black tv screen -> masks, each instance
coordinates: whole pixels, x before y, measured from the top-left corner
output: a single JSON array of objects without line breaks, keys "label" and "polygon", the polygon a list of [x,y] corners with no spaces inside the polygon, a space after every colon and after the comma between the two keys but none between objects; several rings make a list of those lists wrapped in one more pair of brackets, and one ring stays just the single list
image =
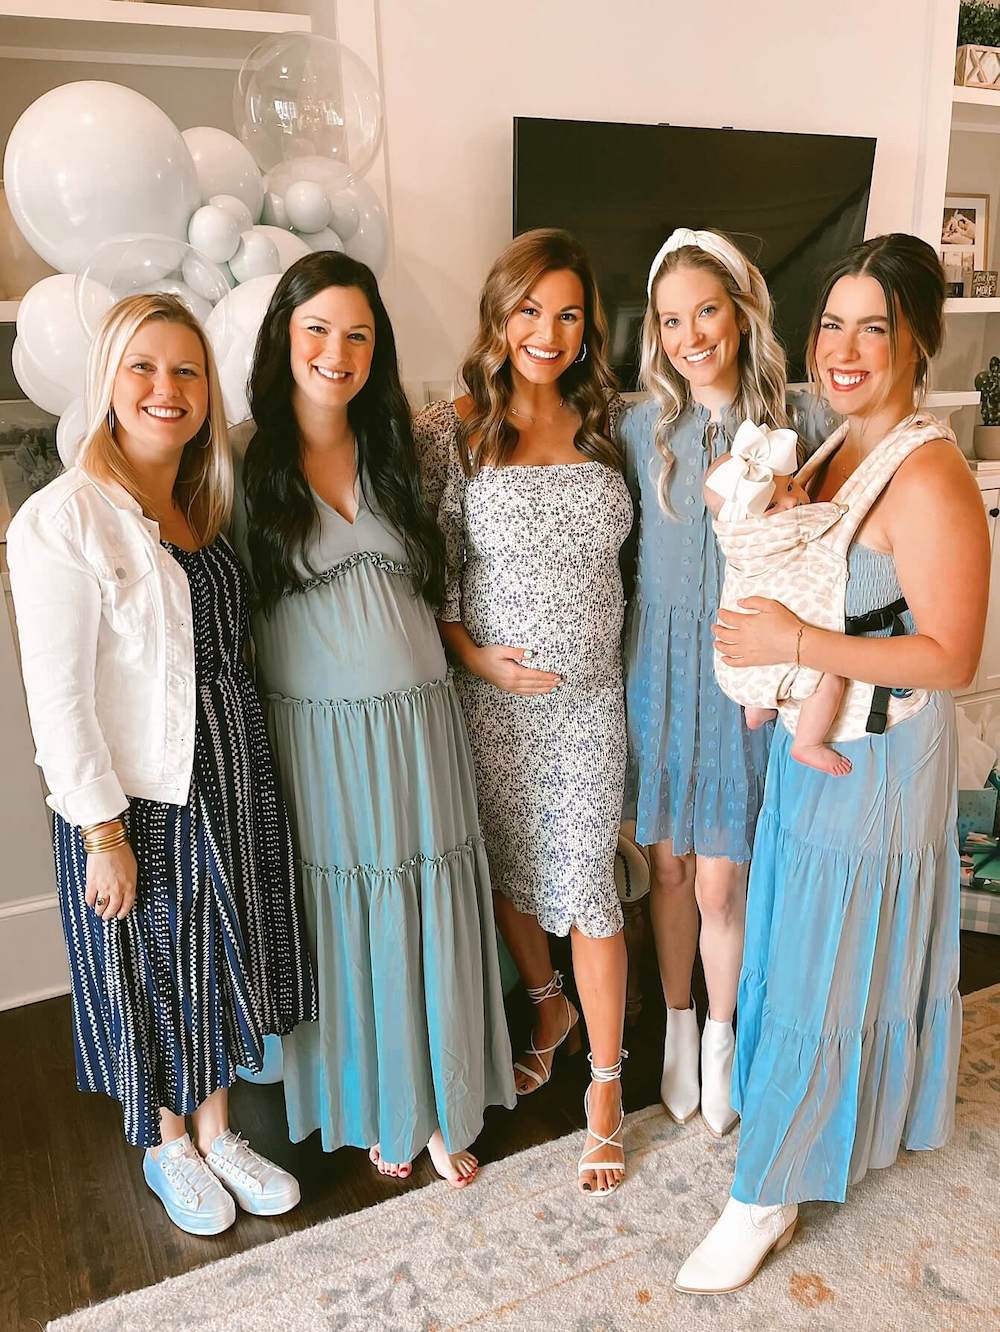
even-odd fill
[{"label": "black tv screen", "polygon": [[678,226],[719,229],[730,235],[764,272],[774,302],[776,328],[788,355],[790,381],[804,379],[804,347],[819,282],[826,267],[864,237],[876,140],[871,138],[516,117],[514,123],[514,234],[545,225],[566,228],[586,246],[595,267],[609,322],[611,360],[623,390],[637,388],[638,344],[649,264],[663,241]]}]

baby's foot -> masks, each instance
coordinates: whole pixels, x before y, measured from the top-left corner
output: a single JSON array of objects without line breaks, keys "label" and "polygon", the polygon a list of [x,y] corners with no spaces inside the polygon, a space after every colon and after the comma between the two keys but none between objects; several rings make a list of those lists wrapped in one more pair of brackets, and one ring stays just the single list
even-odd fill
[{"label": "baby's foot", "polygon": [[833,776],[843,776],[851,773],[852,765],[847,758],[825,745],[799,745],[795,743],[791,750],[792,757],[799,762]]},{"label": "baby's foot", "polygon": [[440,1130],[436,1130],[428,1142],[428,1151],[432,1162],[439,1175],[455,1188],[463,1188],[474,1180],[478,1171],[478,1159],[467,1151],[448,1153]]},{"label": "baby's foot", "polygon": [[369,1149],[369,1159],[377,1168],[380,1174],[397,1178],[404,1179],[411,1175],[412,1167],[411,1162],[393,1163],[384,1160],[381,1156],[379,1144],[376,1144]]},{"label": "baby's foot", "polygon": [[747,727],[752,731],[760,728],[777,717],[777,710],[753,706],[748,706],[744,710]]}]

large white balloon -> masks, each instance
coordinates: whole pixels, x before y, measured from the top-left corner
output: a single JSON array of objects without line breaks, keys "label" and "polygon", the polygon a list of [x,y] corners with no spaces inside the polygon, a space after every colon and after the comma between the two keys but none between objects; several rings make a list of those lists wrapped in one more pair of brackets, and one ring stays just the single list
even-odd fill
[{"label": "large white balloon", "polygon": [[73,399],[58,421],[56,432],[56,445],[60,459],[65,467],[71,467],[75,464],[86,429],[86,418],[85,403],[82,397]]},{"label": "large white balloon", "polygon": [[42,95],[23,112],[10,134],[4,158],[3,177],[11,211],[21,232],[35,251],[62,272],[76,272],[105,238],[125,232],[154,232],[185,239],[189,217],[202,200],[194,162],[181,134],[161,109],[140,94],[118,85],[93,80],[65,84]]},{"label": "large white balloon", "polygon": [[264,276],[281,272],[282,267],[277,248],[272,239],[266,235],[261,227],[255,227],[242,233],[237,250],[229,262],[230,269],[239,284]]},{"label": "large white balloon", "polygon": [[359,176],[369,168],[378,150],[382,131],[382,101],[378,83],[370,69],[353,50],[328,38],[300,31],[266,38],[247,55],[237,77],[232,100],[236,132],[265,172],[281,161],[309,154],[337,160]]},{"label": "large white balloon", "polygon": [[[78,315],[75,293],[76,280],[72,275],[56,274],[36,283],[20,301],[17,316],[17,337],[24,354],[45,379],[63,389],[68,399],[82,394],[90,338]],[[88,296],[94,300],[105,300],[109,294],[89,285]]]},{"label": "large white balloon", "polygon": [[11,354],[11,364],[15,379],[27,398],[43,410],[59,417],[67,408],[75,396],[73,392],[48,379],[27,353],[19,338],[15,338]]},{"label": "large white balloon", "polygon": [[248,207],[253,223],[260,217],[264,189],[260,172],[252,156],[239,140],[225,131],[213,127],[203,126],[184,131],[183,136],[194,162],[201,191],[201,202],[207,205],[215,195],[230,195],[239,199]]},{"label": "large white balloon", "polygon": [[291,231],[268,225],[258,225],[254,231],[267,237],[272,241],[278,253],[281,271],[285,271],[298,260],[311,252],[310,246],[306,242],[305,238],[297,236]]},{"label": "large white balloon", "polygon": [[232,425],[246,420],[250,414],[246,390],[258,333],[280,276],[276,274],[251,279],[233,289],[215,308],[204,325],[217,361],[227,421]]}]

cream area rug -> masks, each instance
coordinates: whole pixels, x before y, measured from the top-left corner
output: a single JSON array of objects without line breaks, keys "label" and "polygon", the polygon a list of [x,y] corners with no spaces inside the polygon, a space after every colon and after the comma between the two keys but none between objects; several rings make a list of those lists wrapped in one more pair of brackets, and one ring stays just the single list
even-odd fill
[{"label": "cream area rug", "polygon": [[582,1134],[567,1137],[484,1167],[475,1185],[459,1193],[437,1184],[53,1322],[51,1332],[373,1332],[441,1332],[493,1328],[530,1332],[624,1332],[631,1329],[732,1332],[784,1329],[862,1332],[978,1332],[1000,1325],[1000,985],[967,998],[956,1132],[948,1147],[935,1153],[903,1153],[892,1169],[870,1173],[843,1205],[804,1206],[798,1235],[784,1253],[768,1260],[757,1279],[740,1293],[719,1297],[688,1297],[672,1291],[672,1275],[723,1206],[734,1167],[735,1135],[717,1143],[695,1123],[677,1128],[657,1106],[633,1114],[627,1123],[628,1178],[617,1194],[601,1203],[578,1195],[574,1181]]}]

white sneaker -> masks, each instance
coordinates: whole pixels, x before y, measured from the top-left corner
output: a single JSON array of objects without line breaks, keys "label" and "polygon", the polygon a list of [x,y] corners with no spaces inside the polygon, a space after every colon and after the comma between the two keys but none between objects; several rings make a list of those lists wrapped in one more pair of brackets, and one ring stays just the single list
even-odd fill
[{"label": "white sneaker", "polygon": [[251,1149],[247,1141],[229,1129],[216,1138],[205,1158],[205,1163],[217,1179],[223,1183],[244,1210],[255,1215],[268,1216],[281,1214],[293,1208],[300,1200],[300,1190],[297,1180],[290,1174]]},{"label": "white sneaker", "polygon": [[778,1252],[790,1242],[796,1225],[798,1209],[796,1204],[761,1206],[741,1203],[730,1196],[721,1215],[706,1237],[683,1264],[673,1284],[677,1291],[698,1294],[720,1294],[737,1290],[751,1281],[770,1251]]},{"label": "white sneaker", "polygon": [[145,1152],[143,1164],[144,1177],[149,1187],[159,1198],[172,1222],[187,1233],[204,1236],[217,1234],[232,1226],[236,1217],[236,1209],[232,1198],[213,1175],[185,1132],[182,1137],[163,1145],[155,1158],[151,1150]]},{"label": "white sneaker", "polygon": [[688,1123],[698,1112],[700,1095],[698,1074],[699,1060],[699,1036],[696,1012],[693,1003],[688,1009],[682,1010],[668,1008],[660,1092],[662,1102],[669,1116],[678,1124]]},{"label": "white sneaker", "polygon": [[719,1022],[708,1017],[706,1021],[701,1044],[701,1110],[703,1122],[710,1133],[718,1139],[731,1132],[739,1117],[731,1105],[731,1084],[735,1047],[735,1040],[732,1022]]}]

